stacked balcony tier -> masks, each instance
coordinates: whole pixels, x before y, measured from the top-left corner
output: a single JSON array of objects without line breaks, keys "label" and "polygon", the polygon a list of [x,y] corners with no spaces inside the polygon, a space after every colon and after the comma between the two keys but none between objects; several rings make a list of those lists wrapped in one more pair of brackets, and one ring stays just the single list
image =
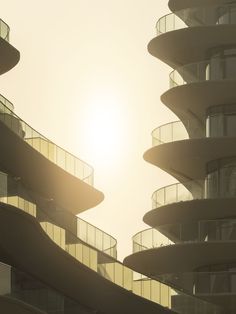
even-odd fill
[{"label": "stacked balcony tier", "polygon": [[[147,276],[157,280],[162,280],[171,286],[180,289],[194,298],[201,298],[213,304],[221,306],[222,313],[233,314],[236,310],[235,294],[236,279],[234,272],[236,265],[236,129],[236,19],[236,3],[223,0],[185,1],[169,0],[169,6],[172,12],[159,19],[156,25],[157,36],[149,43],[148,49],[151,54],[173,68],[169,75],[170,88],[161,97],[162,102],[181,120],[168,123],[155,129],[152,133],[152,146],[144,155],[145,160],[170,174],[177,182],[157,190],[152,194],[152,210],[144,216],[144,220],[151,228],[138,233],[133,238],[133,254],[125,258],[125,264]],[[209,313],[189,302],[184,297],[175,298],[175,306],[186,313]]]}]

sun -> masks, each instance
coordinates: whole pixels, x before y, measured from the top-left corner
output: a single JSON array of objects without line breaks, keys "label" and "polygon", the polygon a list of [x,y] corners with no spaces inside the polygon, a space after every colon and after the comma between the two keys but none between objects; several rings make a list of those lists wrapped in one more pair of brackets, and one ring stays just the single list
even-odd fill
[{"label": "sun", "polygon": [[125,115],[124,104],[119,96],[113,92],[103,91],[100,90],[93,94],[86,105],[86,122],[84,126],[86,137],[86,149],[90,159],[95,167],[111,166],[116,164],[122,156],[122,152],[124,149],[125,119],[126,121]]}]

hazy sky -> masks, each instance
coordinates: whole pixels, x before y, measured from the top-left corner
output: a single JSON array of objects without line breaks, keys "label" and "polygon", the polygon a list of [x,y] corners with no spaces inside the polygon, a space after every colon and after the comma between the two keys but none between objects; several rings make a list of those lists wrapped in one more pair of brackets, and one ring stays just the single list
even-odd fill
[{"label": "hazy sky", "polygon": [[1,93],[14,103],[16,113],[29,124],[56,143],[88,162],[95,168],[95,186],[106,195],[103,203],[80,216],[109,233],[118,239],[119,257],[122,258],[131,252],[131,237],[137,232],[147,227],[142,221],[143,215],[151,209],[151,194],[158,188],[172,182],[170,177],[144,161],[142,157],[144,152],[151,147],[151,130],[158,126],[172,120],[174,116],[161,104],[159,97],[168,87],[168,74],[170,69],[147,53],[147,44],[155,35],[155,24],[158,18],[168,12],[167,0],[20,0],[1,1],[1,18],[11,26],[10,41],[21,53],[20,63],[11,71],[0,77]]}]

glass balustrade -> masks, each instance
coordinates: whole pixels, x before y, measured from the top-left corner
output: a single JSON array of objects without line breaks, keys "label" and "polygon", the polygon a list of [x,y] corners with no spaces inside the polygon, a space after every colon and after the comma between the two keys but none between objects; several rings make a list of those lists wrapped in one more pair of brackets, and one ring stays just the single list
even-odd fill
[{"label": "glass balustrade", "polygon": [[36,218],[36,205],[31,202],[27,201],[24,199],[18,196],[2,196],[4,197],[0,197],[0,202],[6,203],[10,205],[14,206],[22,210]]},{"label": "glass balustrade", "polygon": [[157,21],[156,26],[157,35],[162,35],[160,34],[166,33],[171,31],[180,29],[188,27],[187,26],[183,20],[182,20],[176,15],[172,13],[171,13],[162,17]]},{"label": "glass balustrade", "polygon": [[213,178],[207,178],[204,180],[196,180],[188,181],[181,183],[175,183],[161,188],[155,191],[152,195],[152,209],[158,208],[169,204],[187,201],[204,199],[236,198],[235,189],[231,188],[232,182],[231,174],[227,175],[224,178],[224,185],[229,188],[222,190],[222,184],[216,184],[216,180]]},{"label": "glass balustrade", "polygon": [[77,237],[84,241],[84,242],[109,255],[115,258],[117,257],[117,242],[115,238],[103,231],[80,218],[76,217],[77,225]]},{"label": "glass balustrade", "polygon": [[[172,288],[164,283],[147,278],[144,280],[134,280],[133,275],[133,271],[112,257],[87,245],[73,233],[66,229],[54,224],[46,212],[37,206],[36,207],[36,218],[45,232],[55,243],[80,262],[82,263],[108,280],[140,296],[176,311],[181,314],[184,314],[183,310],[174,307],[176,298],[184,296],[182,292]],[[196,310],[200,306],[203,314],[212,314],[221,313],[221,309],[218,307],[212,304],[197,298],[194,298],[190,295],[185,295],[185,298],[191,299],[196,306]],[[5,203],[10,202],[11,197],[8,198],[8,176],[1,172],[0,181],[0,186],[1,200]],[[28,208],[28,201],[22,202],[24,211],[24,206]],[[0,281],[0,292],[1,290],[1,279]],[[16,206],[18,205],[18,201],[15,202]]]},{"label": "glass balustrade", "polygon": [[9,42],[9,37],[10,29],[8,25],[2,20],[0,18],[0,37]]},{"label": "glass balustrade", "polygon": [[205,220],[193,222],[189,222],[184,224],[180,224],[178,223],[159,226],[158,229],[150,228],[140,232],[136,234],[133,238],[133,251],[134,253],[150,249],[163,247],[179,243],[210,242],[236,242],[236,219],[219,219],[217,220]]},{"label": "glass balustrade", "polygon": [[159,35],[172,31],[189,27],[203,26],[220,25],[227,25],[236,24],[236,4],[219,4],[212,6],[187,8],[176,12],[168,14],[162,17],[157,21],[156,26],[157,35]]},{"label": "glass balustrade", "polygon": [[166,143],[187,139],[189,138],[188,134],[184,125],[181,121],[175,121],[163,125],[159,127],[158,127],[152,131],[152,146],[157,146]]},{"label": "glass balustrade", "polygon": [[14,105],[7,99],[2,95],[0,93],[0,103],[4,104],[9,110],[14,111]]},{"label": "glass balustrade", "polygon": [[152,207],[153,209],[173,203],[192,200],[194,198],[193,197],[192,193],[188,190],[186,186],[193,189],[195,185],[196,188],[196,192],[200,193],[198,194],[197,194],[199,199],[203,198],[202,192],[201,192],[203,188],[202,186],[204,182],[202,181],[196,181],[196,185],[194,181],[189,181],[187,186],[180,183],[175,183],[159,189],[155,191],[152,195]]},{"label": "glass balustrade", "polygon": [[45,157],[69,173],[78,178],[91,185],[93,185],[93,168],[89,165],[52,142],[31,127],[25,122],[16,115],[12,110],[11,103],[5,99],[1,95],[0,102],[0,121],[3,123],[22,139]]},{"label": "glass balustrade", "polygon": [[137,234],[133,236],[133,253],[143,251],[154,248],[171,245],[175,243],[171,241],[157,230],[152,228],[149,228],[145,230],[137,233]]},{"label": "glass balustrade", "polygon": [[178,68],[172,71],[169,76],[169,82],[170,88],[187,84],[200,82],[207,81],[232,80],[236,80],[236,62],[235,51],[231,51],[232,55],[225,56],[225,58],[221,58],[215,57],[211,59],[196,63],[188,64]]}]

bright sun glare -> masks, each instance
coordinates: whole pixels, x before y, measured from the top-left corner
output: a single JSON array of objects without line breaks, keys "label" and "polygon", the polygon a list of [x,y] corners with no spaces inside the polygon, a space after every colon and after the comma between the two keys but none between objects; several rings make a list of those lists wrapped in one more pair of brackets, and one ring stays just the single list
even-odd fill
[{"label": "bright sun glare", "polygon": [[100,167],[103,166],[111,166],[115,164],[122,155],[124,140],[123,141],[125,113],[123,112],[123,104],[115,94],[100,91],[94,94],[90,99],[86,107],[86,135],[87,149],[94,166]]}]

